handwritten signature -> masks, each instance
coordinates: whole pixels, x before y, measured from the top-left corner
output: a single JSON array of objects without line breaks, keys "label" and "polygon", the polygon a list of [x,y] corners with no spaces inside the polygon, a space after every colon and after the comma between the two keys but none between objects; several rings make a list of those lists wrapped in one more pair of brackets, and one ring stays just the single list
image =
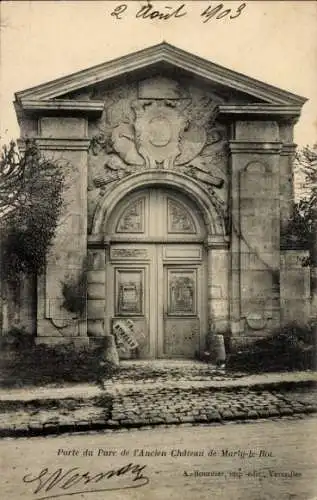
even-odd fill
[{"label": "handwritten signature", "polygon": [[32,494],[37,495],[36,500],[44,500],[78,495],[84,493],[92,493],[137,488],[143,487],[149,483],[149,478],[143,474],[146,466],[133,463],[129,463],[118,468],[100,472],[81,471],[78,467],[67,469],[59,468],[55,470],[51,471],[47,468],[43,468],[39,473],[30,473],[25,475],[22,479],[23,483],[35,485]]}]

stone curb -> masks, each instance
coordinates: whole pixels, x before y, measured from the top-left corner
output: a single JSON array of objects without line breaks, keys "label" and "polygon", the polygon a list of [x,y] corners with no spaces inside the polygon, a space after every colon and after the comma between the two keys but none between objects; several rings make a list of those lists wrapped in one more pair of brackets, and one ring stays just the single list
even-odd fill
[{"label": "stone curb", "polygon": [[[93,396],[90,395],[85,398],[86,401],[93,401],[94,399],[106,394],[111,397],[120,396],[129,396],[132,394],[138,394],[157,389],[157,393],[171,391],[174,389],[181,389],[182,392],[199,392],[200,394],[207,392],[211,389],[215,392],[234,392],[245,389],[256,392],[266,391],[275,392],[278,390],[289,391],[296,389],[315,387],[317,386],[317,382],[314,380],[302,380],[297,382],[289,381],[274,382],[260,383],[252,385],[228,386],[201,385],[187,385],[182,387],[169,385],[162,387],[158,389],[156,384],[147,387],[142,389],[132,384],[119,391],[114,388],[113,392],[110,388],[105,388],[104,390]],[[0,399],[0,404],[2,405],[6,403],[22,407],[26,404],[41,401],[42,405],[46,401],[51,402],[52,398],[46,397],[41,398],[34,398],[25,400],[13,399]],[[53,398],[57,401],[62,401],[71,398],[61,395],[61,398]],[[73,400],[83,401],[82,397],[77,398],[73,396]],[[0,438],[1,436],[1,426],[0,428]]]},{"label": "stone curb", "polygon": [[180,385],[176,382],[172,384],[152,383],[145,383],[141,384],[129,383],[121,384],[120,389],[114,385],[105,385],[104,389],[97,389],[92,393],[85,396],[81,392],[77,394],[71,395],[68,391],[63,394],[61,390],[59,395],[56,394],[52,396],[47,392],[48,397],[46,394],[40,394],[41,398],[35,393],[24,399],[20,399],[15,397],[14,393],[0,397],[0,403],[11,402],[21,402],[21,405],[31,401],[42,401],[54,399],[75,399],[84,399],[88,400],[100,396],[105,393],[110,395],[131,392],[131,388],[135,392],[142,392],[146,390],[156,389],[159,386],[167,390],[180,389],[183,391],[190,390],[195,390],[206,391],[212,389],[216,392],[224,391],[227,392],[243,389],[248,389],[254,391],[283,389],[284,390],[291,390],[296,388],[311,387],[317,387],[317,379],[313,378],[298,380],[293,380],[265,381],[250,383],[242,380],[228,381],[214,383],[213,381],[200,383],[197,381],[194,383],[190,382]]},{"label": "stone curb", "polygon": [[116,431],[154,428],[159,426],[163,427],[191,425],[223,424],[229,422],[244,422],[260,420],[264,420],[272,418],[291,417],[310,415],[317,413],[317,406],[309,405],[299,410],[287,408],[287,411],[266,409],[261,411],[249,411],[244,413],[240,412],[235,414],[231,412],[219,412],[211,413],[202,418],[182,417],[174,418],[172,420],[158,418],[156,422],[155,418],[151,419],[151,423],[147,420],[143,422],[139,418],[137,423],[127,419],[121,422],[110,420],[80,421],[67,424],[51,423],[31,425],[24,424],[19,427],[0,428],[0,438],[13,437],[29,437],[44,436],[68,433],[76,433],[101,430],[112,431]]},{"label": "stone curb", "polygon": [[183,389],[192,388],[207,388],[217,390],[238,390],[242,388],[247,388],[251,390],[259,390],[280,388],[310,386],[317,385],[317,372],[311,371],[309,372],[295,372],[260,374],[252,376],[245,376],[233,379],[221,380],[181,380],[170,381],[162,380],[147,382],[146,380],[140,381],[122,382],[116,380],[112,381],[106,381],[103,388],[100,386],[85,384],[58,388],[54,387],[46,387],[27,389],[18,389],[8,390],[0,389],[0,401],[20,400],[25,401],[35,400],[76,398],[89,399],[95,397],[105,392],[125,392],[133,387],[137,390],[140,388],[145,389],[156,388],[159,384],[170,389],[179,387]]},{"label": "stone curb", "polygon": [[126,384],[121,386],[119,391],[117,387],[105,386],[104,392],[112,395],[115,394],[124,394],[128,392],[144,392],[148,390],[156,389],[159,385],[161,390],[172,390],[178,389],[184,391],[209,391],[212,389],[216,392],[233,392],[245,389],[256,392],[266,390],[271,391],[280,390],[292,390],[296,388],[313,387],[317,387],[317,380],[309,379],[311,380],[287,381],[271,381],[255,383],[254,384],[244,383],[234,385],[230,384],[224,385],[217,385],[213,382],[199,384],[198,382],[194,384],[188,383],[180,385],[176,383],[174,384],[144,384],[139,386],[138,384]]}]

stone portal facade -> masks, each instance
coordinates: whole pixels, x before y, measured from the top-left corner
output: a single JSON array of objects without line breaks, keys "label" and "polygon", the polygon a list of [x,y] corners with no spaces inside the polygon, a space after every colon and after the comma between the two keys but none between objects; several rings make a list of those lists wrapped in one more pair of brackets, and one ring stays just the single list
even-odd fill
[{"label": "stone portal facade", "polygon": [[[281,234],[286,231],[293,206],[292,162],[294,153],[293,129],[306,99],[234,72],[164,43],[81,72],[17,93],[15,104],[21,130],[21,138],[33,137],[46,155],[63,158],[67,164],[66,210],[57,232],[44,275],[37,278],[36,323],[34,327],[37,342],[50,344],[62,342],[93,343],[102,337],[115,338],[121,356],[158,357],[193,357],[209,348],[216,333],[225,334],[234,342],[241,342],[264,335],[293,319],[299,312],[302,319],[309,318],[309,272],[300,266],[298,252],[285,252],[281,246]],[[84,273],[87,279],[87,308],[85,316],[66,310],[62,284],[75,282]],[[23,317],[34,314],[31,306]]]}]

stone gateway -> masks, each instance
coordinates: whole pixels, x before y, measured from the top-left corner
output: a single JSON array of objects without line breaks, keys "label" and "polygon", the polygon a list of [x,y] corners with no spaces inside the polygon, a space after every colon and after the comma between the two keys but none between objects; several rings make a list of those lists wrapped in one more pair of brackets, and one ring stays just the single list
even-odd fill
[{"label": "stone gateway", "polygon": [[[48,258],[45,274],[37,278],[36,307],[23,305],[20,312],[20,324],[32,329],[38,343],[53,344],[72,341],[78,344],[98,343],[102,338],[116,336],[115,328],[124,331],[131,349],[118,347],[120,357],[157,358],[193,358],[212,348],[214,336],[221,334],[238,343],[261,337],[299,316],[304,319],[309,317],[309,270],[301,267],[299,251],[284,249],[281,236],[287,229],[293,206],[292,163],[294,152],[293,129],[306,99],[214,64],[166,43],[163,43],[86,70],[16,93],[15,106],[21,130],[20,148],[25,137],[34,138],[44,154],[65,159],[70,165],[65,193],[65,211]],[[87,275],[87,306],[85,315],[67,311],[63,295],[63,283],[84,271]]]}]

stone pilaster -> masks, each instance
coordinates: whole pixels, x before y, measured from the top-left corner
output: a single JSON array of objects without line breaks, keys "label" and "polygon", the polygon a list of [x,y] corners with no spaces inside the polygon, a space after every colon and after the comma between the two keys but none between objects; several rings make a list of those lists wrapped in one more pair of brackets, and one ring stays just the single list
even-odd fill
[{"label": "stone pilaster", "polygon": [[106,271],[105,266],[106,262],[105,249],[88,249],[88,262],[87,285],[87,294],[88,298],[87,305],[87,313],[88,319],[87,332],[90,337],[101,337],[105,336],[104,326],[106,293]]},{"label": "stone pilaster", "polygon": [[210,240],[208,248],[208,315],[211,326],[210,337],[214,334],[224,334],[228,333],[229,309],[229,265],[228,246],[224,241],[215,242]]},{"label": "stone pilaster", "polygon": [[294,182],[293,165],[296,148],[296,144],[293,143],[293,127],[297,121],[297,117],[292,119],[282,119],[279,123],[280,140],[282,144],[280,159],[280,214],[281,234],[287,234],[289,223],[293,213],[294,203]]},{"label": "stone pilaster", "polygon": [[289,226],[289,222],[292,217],[294,208],[294,194],[293,171],[293,165],[296,148],[296,144],[290,143],[292,144],[283,144],[280,155],[280,217],[281,233],[286,234]]},{"label": "stone pilaster", "polygon": [[231,171],[231,207],[232,211],[230,313],[231,329],[234,341],[238,341],[240,337],[265,334],[263,333],[279,325],[279,296],[278,292],[279,280],[280,232],[279,197],[279,161],[281,148],[277,124],[269,121],[237,121],[235,125],[235,139],[230,141]]},{"label": "stone pilaster", "polygon": [[54,117],[44,117],[39,122],[39,131],[42,135],[36,138],[37,144],[45,156],[61,161],[66,177],[65,190],[63,195],[65,201],[64,208],[47,261],[45,273],[38,280],[37,334],[36,343],[47,343],[51,344],[63,342],[88,343],[86,315],[70,309],[65,300],[65,286],[69,288],[71,295],[78,295],[77,285],[81,280],[85,281],[87,245],[87,152],[89,144],[87,137],[87,121],[83,118],[74,118],[62,119]]}]

